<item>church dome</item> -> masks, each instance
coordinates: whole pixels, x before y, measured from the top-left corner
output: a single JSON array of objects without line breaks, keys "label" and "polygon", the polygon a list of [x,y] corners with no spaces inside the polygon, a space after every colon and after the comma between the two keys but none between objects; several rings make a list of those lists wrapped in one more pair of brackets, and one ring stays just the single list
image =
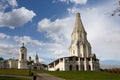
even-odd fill
[{"label": "church dome", "polygon": [[24,45],[24,44],[23,42],[21,48],[20,46],[21,49],[26,48]]}]

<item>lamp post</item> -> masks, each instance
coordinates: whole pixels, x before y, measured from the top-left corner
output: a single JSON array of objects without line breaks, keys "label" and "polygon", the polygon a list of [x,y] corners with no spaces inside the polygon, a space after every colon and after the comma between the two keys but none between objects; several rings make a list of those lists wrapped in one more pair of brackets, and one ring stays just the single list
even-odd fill
[{"label": "lamp post", "polygon": [[29,57],[29,76],[31,76],[31,57]]}]

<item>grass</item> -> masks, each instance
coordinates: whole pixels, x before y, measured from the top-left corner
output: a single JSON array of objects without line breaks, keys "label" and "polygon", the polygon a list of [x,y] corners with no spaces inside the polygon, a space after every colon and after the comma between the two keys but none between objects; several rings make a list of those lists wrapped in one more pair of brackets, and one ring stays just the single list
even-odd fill
[{"label": "grass", "polygon": [[99,71],[97,72],[98,71],[94,72],[85,71],[87,72],[77,71],[43,71],[46,73],[50,74],[63,78],[67,80],[120,80],[120,74],[111,73],[105,72],[101,72]]},{"label": "grass", "polygon": [[[13,75],[16,76],[14,75],[23,76],[29,76],[29,70],[19,69],[0,69],[0,74],[9,75]],[[22,78],[12,77],[0,76],[0,80],[26,80],[26,78]],[[31,72],[35,74],[33,75],[37,75],[35,71],[33,71]],[[28,78],[27,80],[29,80]]]},{"label": "grass", "polygon": [[[25,76],[29,76],[29,70],[25,69],[0,69],[0,74],[13,75],[18,75]],[[37,75],[35,71],[30,71],[35,75]]]},{"label": "grass", "polygon": [[30,80],[25,78],[20,78],[12,77],[0,76],[0,80]]},{"label": "grass", "polygon": [[0,69],[0,74],[12,75],[16,75],[27,76],[29,75],[29,71],[28,70],[24,70],[14,69]]}]

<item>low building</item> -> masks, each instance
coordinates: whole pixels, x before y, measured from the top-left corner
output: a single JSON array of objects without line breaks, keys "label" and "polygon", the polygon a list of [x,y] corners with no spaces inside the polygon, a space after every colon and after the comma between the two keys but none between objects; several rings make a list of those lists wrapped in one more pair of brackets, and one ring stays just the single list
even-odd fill
[{"label": "low building", "polygon": [[13,69],[18,68],[18,60],[12,59],[7,59],[9,60],[5,60],[4,63],[4,68],[11,68],[9,69],[15,68]]}]

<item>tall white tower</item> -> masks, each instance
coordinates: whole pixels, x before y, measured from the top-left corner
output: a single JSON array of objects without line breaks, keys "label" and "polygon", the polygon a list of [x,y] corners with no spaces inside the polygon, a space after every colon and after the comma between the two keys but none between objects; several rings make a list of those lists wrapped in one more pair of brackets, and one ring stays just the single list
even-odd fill
[{"label": "tall white tower", "polygon": [[72,38],[70,47],[69,48],[69,56],[86,57],[89,57],[91,54],[91,46],[87,39],[87,34],[84,28],[80,17],[80,13],[77,13],[76,16],[75,24],[74,27],[71,37]]},{"label": "tall white tower", "polygon": [[24,43],[22,43],[22,45],[19,49],[19,56],[18,65],[18,69],[27,69],[27,49],[24,45]]}]

